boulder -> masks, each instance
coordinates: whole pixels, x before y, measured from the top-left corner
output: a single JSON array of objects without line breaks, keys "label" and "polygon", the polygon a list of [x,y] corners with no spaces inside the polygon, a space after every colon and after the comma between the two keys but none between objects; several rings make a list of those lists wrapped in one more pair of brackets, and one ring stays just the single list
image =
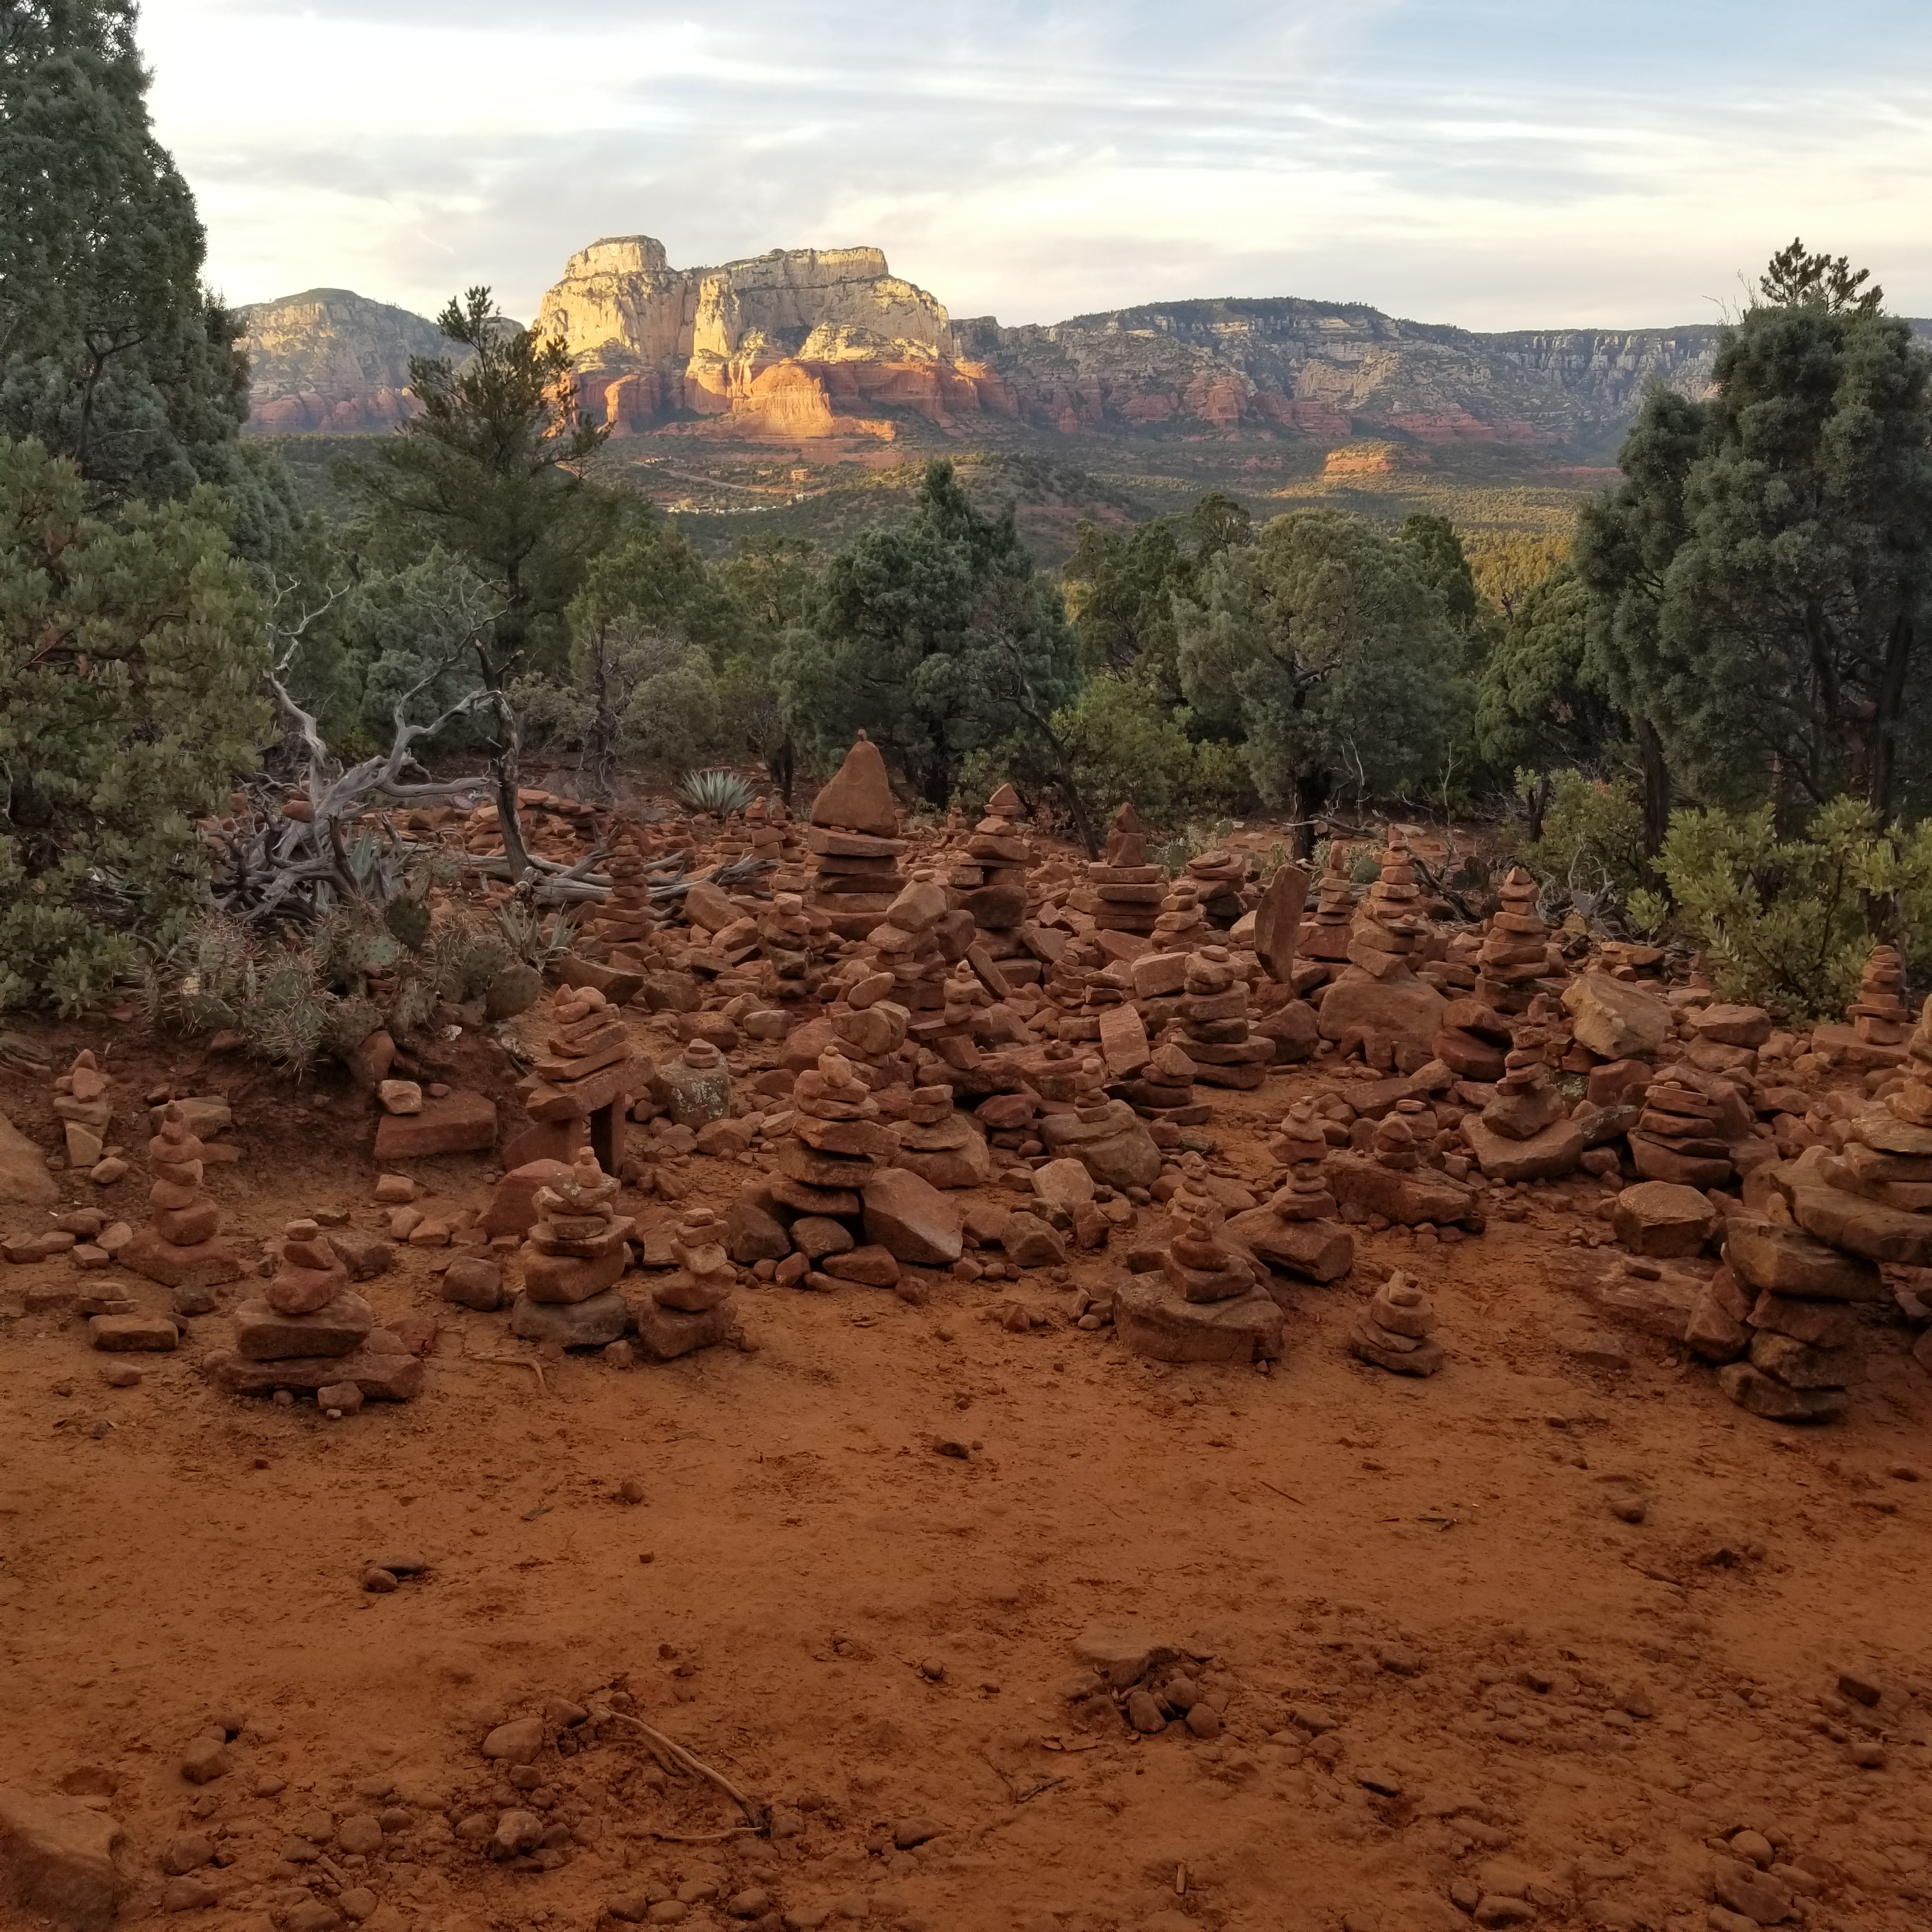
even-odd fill
[{"label": "boulder", "polygon": [[1774,1330],[1761,1329],[1753,1336],[1749,1354],[1752,1364],[1776,1378],[1790,1388],[1806,1390],[1842,1388],[1856,1378],[1861,1372],[1856,1350],[1850,1346],[1816,1347]]},{"label": "boulder", "polygon": [[785,1225],[774,1211],[775,1205],[766,1190],[760,1189],[737,1196],[728,1211],[724,1225],[724,1245],[733,1261],[741,1266],[752,1266],[761,1259],[782,1260],[792,1251],[792,1240]]},{"label": "boulder", "polygon": [[1008,1259],[1019,1268],[1058,1266],[1066,1259],[1066,1244],[1052,1226],[1037,1215],[1022,1210],[1010,1215],[1001,1232],[1001,1245]]},{"label": "boulder", "polygon": [[116,1820],[74,1798],[31,1793],[17,1787],[0,1786],[0,1874],[8,1882],[14,1900],[26,1912],[41,1914],[75,1932],[110,1932],[126,1882],[116,1860],[126,1835]]},{"label": "boulder", "polygon": [[1726,1223],[1725,1258],[1740,1281],[1756,1289],[1782,1295],[1842,1303],[1880,1300],[1886,1292],[1878,1268],[1857,1255],[1842,1252],[1797,1228],[1754,1216],[1734,1214]]},{"label": "boulder", "polygon": [[838,771],[815,796],[808,815],[812,826],[860,832],[890,839],[898,830],[898,814],[883,758],[877,748],[862,734],[850,748]]},{"label": "boulder", "polygon": [[652,1361],[668,1361],[703,1347],[713,1346],[728,1339],[736,1318],[736,1298],[729,1298],[707,1310],[692,1313],[664,1307],[645,1298],[639,1298],[632,1306],[635,1343],[640,1354]]},{"label": "boulder", "polygon": [[1667,1341],[1684,1341],[1706,1287],[1705,1278],[1686,1270],[1621,1262],[1613,1264],[1604,1274],[1584,1285],[1582,1292],[1592,1306],[1604,1315]]},{"label": "boulder", "polygon": [[1750,1297],[1741,1288],[1729,1267],[1720,1266],[1695,1300],[1683,1340],[1702,1359],[1718,1364],[1736,1360],[1748,1350],[1753,1332],[1746,1319],[1751,1307]]},{"label": "boulder", "polygon": [[897,1260],[916,1266],[948,1266],[964,1252],[959,1210],[932,1184],[902,1167],[878,1172],[861,1190],[864,1226],[868,1238],[886,1249]]},{"label": "boulder", "polygon": [[1465,1222],[1475,1210],[1472,1190],[1433,1168],[1404,1172],[1385,1168],[1370,1156],[1337,1153],[1324,1164],[1323,1172],[1338,1202],[1365,1216],[1378,1214],[1397,1225],[1454,1225]]},{"label": "boulder", "polygon": [[1576,977],[1564,989],[1563,1003],[1572,1016],[1574,1039],[1606,1060],[1652,1057],[1675,1030],[1672,1011],[1660,994],[1640,986],[1592,972]]},{"label": "boulder", "polygon": [[483,1235],[526,1234],[538,1218],[534,1196],[539,1190],[568,1178],[572,1171],[570,1163],[555,1159],[535,1160],[511,1169],[498,1181],[478,1226]]},{"label": "boulder", "polygon": [[1306,1000],[1294,998],[1261,1016],[1251,1024],[1250,1036],[1270,1040],[1274,1046],[1274,1063],[1276,1065],[1300,1064],[1313,1057],[1321,1038],[1317,1013]]},{"label": "boulder", "polygon": [[1913,1214],[1883,1205],[1831,1186],[1798,1186],[1788,1190],[1790,1210],[1798,1226],[1828,1244],[1874,1262],[1932,1268],[1932,1215]]},{"label": "boulder", "polygon": [[1232,1216],[1225,1224],[1225,1233],[1271,1270],[1319,1284],[1337,1280],[1348,1272],[1353,1264],[1354,1243],[1347,1228],[1328,1220],[1293,1222],[1282,1220],[1264,1206]]},{"label": "boulder", "polygon": [[1048,1162],[1033,1172],[1033,1186],[1035,1195],[1047,1210],[1058,1209],[1070,1215],[1095,1198],[1095,1182],[1084,1163],[1070,1156]]},{"label": "boulder", "polygon": [[1276,869],[1256,905],[1253,916],[1253,949],[1271,980],[1286,985],[1291,980],[1300,923],[1310,884],[1310,874],[1300,866],[1285,862]]},{"label": "boulder", "polygon": [[1377,978],[1358,968],[1349,968],[1328,987],[1319,1008],[1318,1025],[1322,1036],[1333,1041],[1372,1034],[1389,1036],[1429,1054],[1448,1002],[1439,992],[1399,966],[1386,977]]},{"label": "boulder", "polygon": [[1690,1024],[1703,1040],[1730,1047],[1754,1049],[1764,1046],[1774,1028],[1769,1013],[1760,1006],[1720,1003],[1692,1010],[1688,1016]]},{"label": "boulder", "polygon": [[1765,1418],[1790,1422],[1814,1422],[1833,1420],[1845,1413],[1850,1400],[1843,1388],[1796,1389],[1789,1387],[1748,1361],[1739,1361],[1719,1370],[1718,1378],[1720,1387],[1732,1401],[1748,1412]]},{"label": "boulder", "polygon": [[1706,1196],[1694,1189],[1659,1181],[1646,1181],[1627,1188],[1616,1197],[1612,1221],[1618,1238],[1633,1254],[1650,1257],[1677,1258],[1698,1254],[1718,1224],[1718,1214]]}]

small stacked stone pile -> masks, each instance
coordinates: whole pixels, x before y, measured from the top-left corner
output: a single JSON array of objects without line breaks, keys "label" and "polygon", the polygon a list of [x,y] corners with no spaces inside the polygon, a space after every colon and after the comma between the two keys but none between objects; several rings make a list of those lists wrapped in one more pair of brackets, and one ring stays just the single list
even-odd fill
[{"label": "small stacked stone pile", "polygon": [[1442,1026],[1432,1041],[1432,1053],[1460,1078],[1480,1083],[1495,1082],[1502,1077],[1514,1039],[1510,1027],[1504,1017],[1472,996],[1452,999],[1444,1012]]},{"label": "small stacked stone pile", "polygon": [[696,1130],[730,1115],[733,1105],[733,1079],[727,1056],[711,1041],[698,1036],[687,1042],[678,1053],[658,1062],[650,1076],[651,1094],[676,1125]]},{"label": "small stacked stone pile", "polygon": [[1432,1338],[1438,1319],[1430,1300],[1415,1282],[1400,1270],[1394,1270],[1374,1294],[1347,1338],[1349,1352],[1359,1359],[1391,1372],[1420,1377],[1432,1376],[1443,1365],[1443,1351]]},{"label": "small stacked stone pile", "polygon": [[1856,1000],[1846,1009],[1846,1018],[1852,1023],[1859,1040],[1868,1045],[1892,1046],[1904,1044],[1912,1027],[1912,1016],[1902,997],[1906,982],[1904,958],[1897,949],[1886,944],[1875,947],[1863,969]]},{"label": "small stacked stone pile", "polygon": [[617,1213],[618,1178],[604,1172],[590,1148],[578,1149],[568,1174],[536,1191],[533,1203],[537,1214],[520,1252],[522,1292],[512,1308],[511,1328],[519,1337],[574,1346],[604,1346],[622,1338],[631,1325],[631,1310],[617,1288],[629,1262],[628,1243],[635,1222]]},{"label": "small stacked stone pile", "polygon": [[759,859],[770,862],[774,868],[766,877],[766,888],[774,892],[802,893],[810,884],[810,874],[805,870],[806,854],[799,840],[797,829],[780,799],[755,799],[745,812],[746,830],[752,852]]},{"label": "small stacked stone pile", "polygon": [[1121,1340],[1132,1352],[1160,1360],[1259,1361],[1277,1358],[1282,1349],[1282,1312],[1264,1286],[1258,1264],[1225,1236],[1222,1211],[1204,1186],[1204,1165],[1197,1154],[1184,1160],[1180,1186],[1168,1204],[1168,1238],[1152,1256],[1155,1268],[1131,1274],[1115,1289],[1114,1325]]},{"label": "small stacked stone pile", "polygon": [[260,1298],[241,1303],[234,1312],[234,1348],[210,1357],[208,1370],[218,1382],[236,1394],[261,1394],[278,1389],[314,1392],[319,1407],[337,1415],[354,1412],[368,1398],[408,1400],[419,1390],[423,1366],[392,1332],[377,1329],[369,1304],[348,1286],[348,1271],[313,1220],[289,1222],[273,1256],[274,1269]]},{"label": "small stacked stone pile", "polygon": [[218,1205],[202,1186],[204,1168],[202,1144],[188,1130],[184,1112],[178,1102],[165,1108],[160,1132],[148,1142],[151,1225],[137,1232],[121,1251],[120,1263],[147,1279],[177,1291],[208,1288],[239,1278],[242,1268],[231,1250],[218,1238],[222,1218]]},{"label": "small stacked stone pile", "polygon": [[1272,1040],[1250,1037],[1248,986],[1237,974],[1228,949],[1213,945],[1189,955],[1181,1003],[1181,1049],[1195,1069],[1193,1078],[1220,1088],[1251,1090],[1262,1085],[1275,1054]]},{"label": "small stacked stone pile", "polygon": [[1138,1076],[1120,1084],[1118,1090],[1142,1118],[1178,1128],[1184,1125],[1205,1124],[1208,1106],[1195,1098],[1194,1083],[1199,1070],[1193,1059],[1178,1042],[1168,1040],[1156,1047]]},{"label": "small stacked stone pile", "polygon": [[728,1338],[735,1319],[737,1271],[724,1249],[725,1227],[710,1209],[698,1208],[688,1210],[678,1222],[671,1244],[674,1269],[649,1279],[646,1293],[630,1302],[638,1351],[651,1360],[670,1360]]},{"label": "small stacked stone pile", "polygon": [[1418,1228],[1456,1226],[1479,1232],[1484,1220],[1472,1190],[1438,1169],[1425,1166],[1411,1118],[1397,1110],[1377,1123],[1367,1150],[1336,1149],[1329,1153],[1324,1172],[1345,1220],[1376,1227],[1383,1223]]},{"label": "small stacked stone pile", "polygon": [[1346,1274],[1354,1264],[1354,1238],[1340,1224],[1338,1206],[1322,1166],[1330,1149],[1310,1103],[1305,1100],[1291,1110],[1271,1149],[1288,1168],[1285,1183],[1262,1207],[1235,1215],[1227,1224],[1228,1234],[1270,1268],[1321,1284]]},{"label": "small stacked stone pile", "polygon": [[1416,910],[1422,896],[1411,855],[1391,826],[1384,850],[1378,856],[1379,874],[1365,895],[1346,954],[1350,962],[1379,980],[1406,968],[1428,936],[1429,928]]},{"label": "small stacked stone pile", "polygon": [[[1011,784],[1003,784],[987,800],[984,815],[966,842],[964,866],[955,868],[954,880],[962,887],[961,908],[971,914],[976,924],[988,932],[1007,933],[1022,922],[1027,907],[1027,874],[1033,857],[1031,848],[1018,830],[1024,807]],[[966,874],[976,871],[977,880],[966,884]]]},{"label": "small stacked stone pile", "polygon": [[934,1187],[944,1190],[982,1185],[992,1178],[991,1155],[986,1135],[971,1118],[955,1108],[953,1088],[950,1084],[934,1083],[913,1088],[906,1119],[896,1127],[899,1149],[893,1164],[912,1172]]},{"label": "small stacked stone pile", "polygon": [[1348,961],[1352,940],[1356,893],[1349,875],[1352,854],[1338,841],[1330,845],[1328,862],[1318,886],[1316,909],[1311,919],[1302,926],[1296,950],[1300,957],[1334,966]]},{"label": "small stacked stone pile", "polygon": [[[761,988],[767,997],[792,1004],[808,998],[813,991],[814,920],[801,894],[790,891],[779,891],[760,910],[757,934],[767,965]],[[821,930],[826,930],[821,914],[818,922]]]},{"label": "small stacked stone pile", "polygon": [[830,1049],[820,1055],[816,1066],[799,1075],[791,1096],[794,1116],[790,1132],[778,1144],[770,1189],[776,1202],[799,1214],[837,1218],[860,1212],[860,1192],[898,1149],[895,1136],[879,1120],[880,1106],[844,1054]]},{"label": "small stacked stone pile", "polygon": [[892,902],[884,920],[873,928],[863,944],[863,976],[853,982],[848,996],[859,994],[861,1007],[886,999],[907,1010],[914,1036],[928,1040],[934,1030],[926,1023],[946,1009],[946,984],[951,968],[935,928],[948,910],[946,896],[930,868],[920,868]]},{"label": "small stacked stone pile", "polygon": [[641,1082],[640,1067],[633,1063],[626,1028],[620,1012],[597,988],[587,986],[560,988],[553,1001],[553,1029],[530,1073],[518,1083],[518,1092],[535,1126],[512,1139],[503,1150],[506,1167],[513,1168],[543,1157],[567,1161],[586,1143],[614,1170],[622,1162],[621,1121]]},{"label": "small stacked stone pile", "polygon": [[1174,880],[1160,901],[1159,913],[1150,932],[1150,950],[1156,952],[1187,952],[1211,940],[1214,931],[1201,910],[1198,888],[1193,881],[1184,878]]},{"label": "small stacked stone pile", "polygon": [[1088,866],[1085,884],[1070,895],[1067,904],[1091,916],[1096,929],[1151,935],[1158,922],[1167,890],[1162,868],[1148,860],[1144,830],[1130,804],[1123,804],[1116,813],[1102,860]]},{"label": "small stacked stone pile", "polygon": [[1242,888],[1248,876],[1249,861],[1245,853],[1225,849],[1196,855],[1187,861],[1185,876],[1192,885],[1207,921],[1224,931],[1240,920],[1247,909],[1242,897]]},{"label": "small stacked stone pile", "polygon": [[[62,1121],[69,1168],[88,1173],[105,1186],[126,1173],[125,1164],[114,1160],[106,1154],[106,1139],[112,1123],[111,1080],[102,1072],[92,1050],[79,1052],[67,1073],[56,1078],[52,1110]],[[110,1167],[118,1169],[103,1176],[99,1170]]]},{"label": "small stacked stone pile", "polygon": [[[650,875],[634,830],[627,826],[619,836],[604,866],[610,881],[610,892],[586,926],[578,949],[587,957],[620,966],[642,967],[650,962],[658,923],[650,896]],[[628,958],[614,957],[620,948],[633,949],[634,956]]]},{"label": "small stacked stone pile", "polygon": [[1462,1136],[1488,1178],[1509,1182],[1558,1178],[1575,1169],[1586,1148],[1584,1132],[1570,1119],[1570,1103],[1552,1080],[1550,1068],[1540,1047],[1519,1046],[1509,1052],[1494,1096],[1475,1117],[1462,1121]]},{"label": "small stacked stone pile", "polygon": [[1522,1014],[1526,1012],[1535,989],[1533,983],[1548,971],[1548,925],[1535,909],[1539,891],[1534,880],[1520,867],[1513,867],[1498,889],[1503,908],[1490,921],[1484,941],[1476,958],[1479,976],[1475,993],[1484,1004],[1502,1014]]},{"label": "small stacked stone pile", "polygon": [[883,920],[893,899],[906,883],[898,867],[908,843],[897,836],[898,814],[882,758],[862,732],[835,777],[818,794],[811,809],[806,842],[814,878],[808,902],[842,938],[862,938]]},{"label": "small stacked stone pile", "polygon": [[1718,1102],[1674,1072],[1654,1078],[1644,1090],[1642,1111],[1628,1138],[1634,1163],[1643,1178],[1678,1183],[1702,1190],[1721,1187],[1732,1178],[1733,1169],[1729,1146],[1720,1131],[1723,1109]]}]

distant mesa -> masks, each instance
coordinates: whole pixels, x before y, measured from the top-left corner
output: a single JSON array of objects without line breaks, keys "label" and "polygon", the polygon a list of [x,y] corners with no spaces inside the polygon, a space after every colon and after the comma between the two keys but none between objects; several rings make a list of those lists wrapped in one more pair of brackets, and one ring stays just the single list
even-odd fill
[{"label": "distant mesa", "polygon": [[[584,409],[620,436],[644,434],[790,443],[828,439],[887,442],[914,424],[956,437],[981,435],[999,425],[1070,438],[1280,436],[1324,442],[1345,464],[1370,461],[1368,447],[1484,444],[1596,452],[1627,424],[1653,382],[1700,393],[1708,386],[1716,328],[1534,331],[1488,334],[1397,320],[1366,306],[1283,298],[1186,300],[1080,316],[1057,324],[1004,327],[990,317],[955,321],[934,296],[891,273],[882,251],[870,248],[782,250],[715,267],[674,268],[653,237],[600,239],[574,255],[541,305],[537,326],[566,340],[578,368]],[[254,370],[252,430],[284,432],[378,430],[407,418],[409,356],[447,353],[451,345],[422,317],[340,290],[318,290],[243,310]]]},{"label": "distant mesa", "polygon": [[1420,470],[1433,466],[1426,451],[1414,446],[1376,438],[1353,442],[1327,452],[1322,474],[1328,478],[1392,474]]}]

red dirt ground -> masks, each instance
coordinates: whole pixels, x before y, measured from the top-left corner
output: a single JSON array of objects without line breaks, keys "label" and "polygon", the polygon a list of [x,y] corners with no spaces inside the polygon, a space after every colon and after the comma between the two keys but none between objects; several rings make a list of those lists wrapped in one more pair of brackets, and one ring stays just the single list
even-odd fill
[{"label": "red dirt ground", "polygon": [[[94,1791],[129,1832],[123,1924],[259,1930],[343,1891],[377,1932],[593,1927],[616,1904],[701,1928],[758,1904],[793,1928],[852,1922],[941,1932],[1436,1932],[1510,1921],[1513,1898],[1548,1927],[1744,1928],[1711,1916],[1720,1834],[1764,1833],[1815,1932],[1906,1932],[1932,1916],[1932,1564],[1929,1383],[1896,1328],[1874,1328],[1850,1419],[1808,1432],[1752,1419],[1659,1343],[1629,1338],[1627,1368],[1592,1366],[1574,1346],[1600,1327],[1571,1288],[1595,1184],[1534,1189],[1528,1217],[1430,1256],[1394,1234],[1362,1238],[1364,1260],[1409,1268],[1438,1300],[1446,1370],[1414,1384],[1352,1362],[1342,1338],[1375,1269],[1299,1296],[1288,1358],[1273,1371],[1148,1365],[1065,1319],[1066,1288],[1036,1275],[1017,1292],[1056,1318],[1027,1335],[986,1318],[1014,1290],[934,1277],[926,1306],[873,1289],[742,1294],[750,1348],[622,1372],[590,1357],[530,1372],[478,1358],[515,1351],[502,1322],[442,1303],[421,1250],[364,1288],[382,1316],[442,1319],[422,1399],[344,1420],[218,1394],[195,1369],[227,1326],[218,1315],[118,1390],[71,1316],[20,1313],[23,1290],[68,1264],[0,1268],[0,1783]],[[212,1170],[233,1233],[266,1238],[291,1214],[335,1204],[376,1228],[368,1119],[344,1101],[303,1119],[270,1082],[100,1025],[49,1037],[55,1054],[107,1046],[122,1114],[158,1080],[235,1098],[241,1167]],[[606,1704],[614,1686],[651,1723],[779,1812],[787,1834],[690,1843],[739,1822],[731,1802],[616,1734],[542,1760],[536,1800],[564,1856],[547,1872],[494,1866],[452,1829],[469,1814],[528,1803],[478,1752],[490,1727],[556,1698]],[[1089,1625],[1128,1622],[1198,1654],[1201,1688],[1226,1704],[1222,1736],[1136,1736],[1065,1694],[1091,1681],[1070,1646]],[[1316,1080],[1297,1069],[1216,1116],[1234,1166],[1268,1178],[1255,1131]],[[164,1854],[184,1834],[208,1834],[226,1864],[200,1870],[218,1904],[165,1914]],[[56,1144],[44,1084],[0,1075],[0,1106],[44,1148]],[[187,1784],[182,1755],[213,1720],[238,1728],[225,1776]],[[421,1171],[441,1200],[479,1202],[483,1165],[454,1160]],[[368,1562],[405,1549],[430,1567],[388,1596],[358,1586]],[[698,1158],[693,1197],[724,1206],[746,1170]],[[284,1859],[297,1828],[340,1834],[320,1863]],[[1871,1711],[1835,1694],[1848,1664],[1886,1687]],[[383,1813],[380,1850],[349,1852],[345,1820]],[[138,1166],[108,1202],[137,1220],[146,1190]],[[1082,1256],[1067,1280],[1098,1285],[1120,1262]],[[1637,1526],[1609,1508],[1634,1483],[1649,1505]],[[1886,1763],[1860,1768],[1852,1748],[1877,1738]]]}]

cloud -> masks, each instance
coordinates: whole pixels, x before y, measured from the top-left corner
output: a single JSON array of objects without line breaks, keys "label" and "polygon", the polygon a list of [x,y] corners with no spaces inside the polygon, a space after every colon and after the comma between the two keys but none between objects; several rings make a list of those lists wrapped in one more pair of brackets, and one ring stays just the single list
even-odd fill
[{"label": "cloud", "polygon": [[237,302],[332,284],[429,310],[464,283],[489,281],[513,312],[530,314],[571,252],[602,234],[651,232],[680,263],[719,261],[778,247],[871,242],[958,314],[1026,322],[1186,295],[1294,294],[1366,301],[1402,314],[1482,328],[1698,320],[1793,232],[1872,265],[1900,308],[1932,314],[1932,250],[1918,219],[1932,166],[1931,88],[1932,11],[1874,0],[1852,20],[1789,0],[1724,0],[1700,8],[1631,0],[1613,16],[1518,0],[1274,1],[1008,1],[934,14],[832,0],[808,8],[754,0],[705,14],[645,0],[555,0],[544,7],[439,0],[149,0],[142,17],[158,125],[195,186],[210,233],[212,278]]}]

